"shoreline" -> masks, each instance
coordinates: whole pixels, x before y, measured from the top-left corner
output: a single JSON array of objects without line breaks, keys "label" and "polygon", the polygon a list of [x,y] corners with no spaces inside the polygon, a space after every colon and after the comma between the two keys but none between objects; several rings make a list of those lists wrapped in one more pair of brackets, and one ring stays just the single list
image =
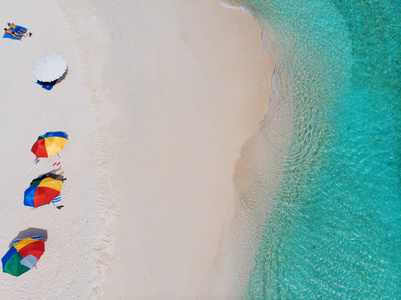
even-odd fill
[{"label": "shoreline", "polygon": [[[122,173],[124,179],[113,183],[116,201],[120,209],[111,230],[115,239],[115,253],[102,285],[103,297],[186,299],[197,299],[202,284],[207,278],[227,223],[233,214],[233,201],[235,194],[232,178],[235,165],[244,142],[257,131],[265,113],[270,92],[271,75],[273,68],[271,61],[260,43],[260,29],[250,15],[225,8],[219,4],[181,3],[177,1],[173,4],[142,4],[136,10],[153,14],[138,15],[128,4],[123,6],[126,13],[136,20],[132,26],[150,34],[144,36],[139,32],[122,32],[124,39],[138,43],[134,51],[141,61],[134,60],[123,64],[115,57],[124,57],[128,54],[119,47],[119,38],[114,34],[112,55],[113,65],[105,66],[110,72],[121,64],[121,78],[134,77],[129,88],[124,82],[105,76],[105,85],[114,104],[119,106],[116,118],[112,121],[113,143],[120,146],[113,150],[116,159],[113,174]],[[107,8],[107,14],[113,15],[113,9],[123,9],[117,5]],[[129,259],[125,258],[127,253],[132,253]]]},{"label": "shoreline", "polygon": [[279,52],[276,47],[274,35],[269,29],[268,24],[264,24],[261,17],[251,8],[246,5],[227,0],[221,0],[222,4],[228,8],[239,10],[252,16],[262,31],[262,37],[261,42],[267,54],[272,57],[275,67],[271,82],[272,92],[268,102],[269,108],[260,126],[260,130],[247,140],[241,149],[241,157],[236,163],[234,175],[234,182],[236,193],[234,218],[230,224],[226,223],[226,233],[222,240],[219,253],[216,257],[210,277],[203,285],[200,299],[242,299],[245,294],[254,264],[254,257],[257,252],[259,241],[265,226],[266,219],[271,211],[274,199],[284,168],[291,130],[291,121],[292,109],[290,101],[290,94],[286,93],[282,85],[286,82],[285,78],[286,67],[283,60],[279,58]]}]

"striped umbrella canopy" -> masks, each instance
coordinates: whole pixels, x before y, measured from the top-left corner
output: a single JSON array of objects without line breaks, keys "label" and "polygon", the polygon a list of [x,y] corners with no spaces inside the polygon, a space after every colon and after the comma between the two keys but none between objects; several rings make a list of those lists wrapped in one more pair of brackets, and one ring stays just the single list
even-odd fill
[{"label": "striped umbrella canopy", "polygon": [[59,131],[57,132],[48,132],[38,137],[37,141],[34,144],[30,150],[35,154],[37,158],[44,157],[48,157],[60,152],[63,147],[64,147],[68,140],[68,135],[64,132]]},{"label": "striped umbrella canopy", "polygon": [[39,81],[44,82],[51,82],[56,80],[62,77],[67,70],[68,66],[66,60],[61,56],[57,54],[48,54],[38,59],[35,63],[32,71],[34,75]]},{"label": "striped umbrella canopy", "polygon": [[42,176],[35,179],[31,182],[31,186],[25,190],[24,197],[24,206],[37,207],[48,204],[54,200],[59,196],[62,186],[62,180],[58,180],[51,177]]},{"label": "striped umbrella canopy", "polygon": [[15,242],[8,251],[2,258],[3,272],[8,273],[17,277],[33,268],[42,255],[45,251],[45,243],[40,236],[35,236],[31,237],[13,241]]}]

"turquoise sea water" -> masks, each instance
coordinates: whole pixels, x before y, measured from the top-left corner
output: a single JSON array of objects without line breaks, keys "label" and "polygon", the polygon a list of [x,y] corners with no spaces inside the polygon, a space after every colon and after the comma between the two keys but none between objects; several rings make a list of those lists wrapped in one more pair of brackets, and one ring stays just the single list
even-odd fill
[{"label": "turquoise sea water", "polygon": [[260,22],[266,22],[274,36],[281,59],[285,60],[288,83],[284,85],[290,90],[293,113],[291,141],[283,178],[274,201],[273,210],[267,221],[255,262],[245,299],[401,299],[401,144],[401,1],[345,0],[248,0],[244,5],[258,16]]}]

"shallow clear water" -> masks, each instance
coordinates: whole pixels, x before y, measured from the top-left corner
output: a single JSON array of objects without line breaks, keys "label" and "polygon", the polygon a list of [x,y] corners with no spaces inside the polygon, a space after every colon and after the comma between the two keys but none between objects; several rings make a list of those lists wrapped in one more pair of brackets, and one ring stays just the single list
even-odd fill
[{"label": "shallow clear water", "polygon": [[320,1],[282,0],[248,0],[246,7],[254,11],[261,22],[265,22],[274,34],[280,56],[285,60],[288,81],[285,85],[290,91],[293,113],[291,142],[282,180],[263,234],[245,299],[401,299],[401,180],[400,175],[401,105],[401,1],[345,0]]}]

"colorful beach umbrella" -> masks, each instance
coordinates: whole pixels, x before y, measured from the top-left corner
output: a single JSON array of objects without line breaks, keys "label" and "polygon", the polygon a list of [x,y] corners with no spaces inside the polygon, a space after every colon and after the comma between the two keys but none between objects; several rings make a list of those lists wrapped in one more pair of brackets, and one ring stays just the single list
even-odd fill
[{"label": "colorful beach umbrella", "polygon": [[19,240],[15,240],[14,243],[6,254],[2,257],[3,272],[8,273],[17,277],[33,268],[36,264],[39,259],[45,251],[45,243],[40,236],[35,236],[26,238]]},{"label": "colorful beach umbrella", "polygon": [[57,131],[59,132],[48,132],[43,135],[39,136],[37,140],[32,147],[31,150],[36,156],[37,158],[44,157],[48,157],[53,155],[59,152],[64,147],[68,140],[68,135],[64,132]]},{"label": "colorful beach umbrella", "polygon": [[41,82],[51,82],[56,80],[62,77],[67,70],[68,69],[67,62],[63,57],[57,54],[48,54],[38,59],[35,63],[32,71],[35,77]]},{"label": "colorful beach umbrella", "polygon": [[51,177],[43,177],[43,176],[33,180],[30,187],[25,190],[24,197],[24,205],[26,206],[37,207],[48,204],[54,200],[57,202],[56,198],[60,195],[61,190],[63,181],[55,179]]}]

